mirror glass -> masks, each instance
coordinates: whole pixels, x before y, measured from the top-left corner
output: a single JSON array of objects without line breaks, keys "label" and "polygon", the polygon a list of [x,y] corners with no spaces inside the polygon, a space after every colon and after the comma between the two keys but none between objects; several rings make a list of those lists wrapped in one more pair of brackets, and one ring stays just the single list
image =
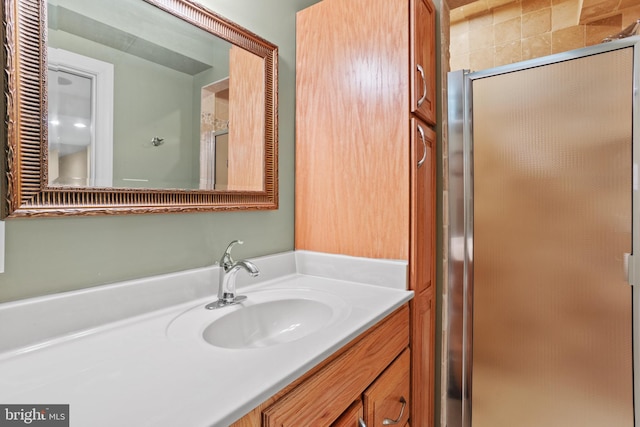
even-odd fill
[{"label": "mirror glass", "polygon": [[47,71],[48,109],[47,178],[49,187],[77,188],[166,189],[240,191],[264,191],[265,185],[265,59],[142,0],[47,0]]},{"label": "mirror glass", "polygon": [[246,210],[269,210],[278,209],[278,75],[278,46],[191,0],[14,0],[11,7],[0,8],[3,25],[5,133],[2,159],[6,167],[4,199],[0,205],[0,218],[202,212]]}]

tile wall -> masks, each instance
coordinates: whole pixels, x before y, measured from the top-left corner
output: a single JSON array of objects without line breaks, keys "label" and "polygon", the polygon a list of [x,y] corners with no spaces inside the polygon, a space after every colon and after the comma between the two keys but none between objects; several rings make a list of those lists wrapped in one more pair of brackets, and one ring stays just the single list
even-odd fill
[{"label": "tile wall", "polygon": [[468,69],[476,71],[526,60],[600,43],[603,38],[618,32],[640,18],[640,0],[516,0],[505,3],[505,0],[481,0],[450,10],[451,28],[450,64],[451,70]]}]

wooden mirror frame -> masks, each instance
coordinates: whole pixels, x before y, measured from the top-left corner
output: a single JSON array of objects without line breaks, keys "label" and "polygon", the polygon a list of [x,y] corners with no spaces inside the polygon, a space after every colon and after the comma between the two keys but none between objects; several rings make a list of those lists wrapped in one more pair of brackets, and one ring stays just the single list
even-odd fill
[{"label": "wooden mirror frame", "polygon": [[3,152],[6,168],[3,183],[2,217],[33,217],[200,212],[243,210],[265,210],[278,208],[278,184],[277,69],[278,47],[217,14],[190,0],[143,0],[189,23],[263,58],[265,66],[265,154],[264,177],[265,187],[263,191],[239,192],[211,190],[96,188],[49,187],[47,176],[48,143],[46,50],[47,30],[47,0],[3,0],[2,21],[3,44],[2,57],[5,67],[3,82],[5,127],[1,133],[6,142]]}]

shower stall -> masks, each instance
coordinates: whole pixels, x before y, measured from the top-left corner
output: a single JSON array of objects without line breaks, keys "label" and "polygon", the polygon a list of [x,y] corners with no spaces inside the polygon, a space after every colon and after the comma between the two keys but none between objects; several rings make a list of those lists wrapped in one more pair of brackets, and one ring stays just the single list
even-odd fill
[{"label": "shower stall", "polygon": [[634,384],[638,399],[638,372],[638,320],[640,269],[640,202],[638,195],[638,165],[640,161],[640,104],[637,93],[640,81],[640,37],[635,37],[480,72],[455,71],[449,74],[449,282],[447,292],[447,365],[445,406],[447,427],[634,427]]}]

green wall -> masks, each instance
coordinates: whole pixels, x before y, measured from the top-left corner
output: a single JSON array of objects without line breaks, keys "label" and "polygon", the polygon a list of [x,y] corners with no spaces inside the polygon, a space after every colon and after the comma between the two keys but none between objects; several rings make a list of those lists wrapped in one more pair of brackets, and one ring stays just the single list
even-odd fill
[{"label": "green wall", "polygon": [[274,2],[247,0],[199,0],[202,4],[279,46],[279,165],[280,207],[277,211],[110,216],[66,218],[10,219],[6,221],[5,258],[5,272],[0,275],[0,302],[8,301],[73,290],[130,279],[210,265],[219,258],[227,243],[234,239],[242,239],[246,243],[235,251],[237,257],[250,257],[292,250],[294,243],[294,124],[295,78],[295,12],[318,0],[281,0]]}]

